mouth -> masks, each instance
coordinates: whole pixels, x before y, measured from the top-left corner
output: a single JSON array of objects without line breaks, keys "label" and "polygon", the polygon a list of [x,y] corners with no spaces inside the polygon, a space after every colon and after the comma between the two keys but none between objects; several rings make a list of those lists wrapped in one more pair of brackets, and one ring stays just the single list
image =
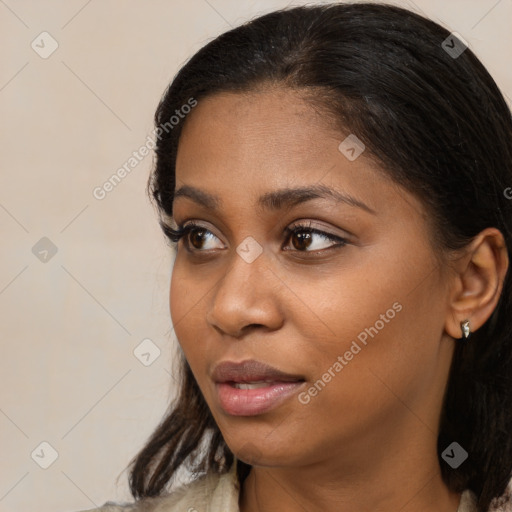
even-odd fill
[{"label": "mouth", "polygon": [[263,388],[268,387],[272,385],[278,384],[278,382],[272,381],[258,381],[254,382],[226,382],[231,386],[236,389],[244,389],[246,390]]},{"label": "mouth", "polygon": [[215,367],[212,377],[215,382],[215,387],[219,404],[226,414],[236,416],[250,416],[262,414],[276,408],[293,395],[304,385],[305,381],[303,376],[286,373],[271,366],[254,360],[249,360],[238,363],[226,361],[219,364]]},{"label": "mouth", "polygon": [[262,362],[254,360],[246,360],[241,362],[223,361],[216,365],[212,374],[213,381],[220,383],[226,382],[241,383],[247,383],[249,384],[265,382],[291,382],[305,379],[302,375],[296,375],[287,373],[274,367]]}]

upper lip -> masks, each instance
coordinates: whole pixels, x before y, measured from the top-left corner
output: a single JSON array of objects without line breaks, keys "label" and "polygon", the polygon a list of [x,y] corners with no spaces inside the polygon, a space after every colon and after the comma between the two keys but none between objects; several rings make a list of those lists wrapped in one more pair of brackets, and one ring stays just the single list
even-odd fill
[{"label": "upper lip", "polygon": [[246,360],[241,362],[223,361],[216,365],[212,374],[212,377],[215,382],[254,382],[258,381],[281,382],[286,382],[304,380],[302,376],[298,375],[288,374],[269,365],[256,360]]}]

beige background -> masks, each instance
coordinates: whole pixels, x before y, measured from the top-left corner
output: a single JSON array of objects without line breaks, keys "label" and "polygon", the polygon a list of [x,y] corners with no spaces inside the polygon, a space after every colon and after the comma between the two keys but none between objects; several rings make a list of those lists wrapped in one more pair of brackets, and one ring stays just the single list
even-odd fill
[{"label": "beige background", "polygon": [[[2,240],[0,279],[0,302],[2,338],[0,416],[1,462],[0,485],[0,512],[22,511],[55,512],[91,508],[110,500],[129,500],[124,469],[164,413],[172,389],[171,367],[174,351],[168,308],[168,289],[173,260],[144,191],[152,156],[146,156],[102,201],[93,197],[93,189],[103,184],[144,143],[152,128],[152,115],[163,90],[184,61],[211,38],[254,15],[291,4],[285,0],[246,1],[232,0],[68,0],[64,1],[0,0],[0,86],[1,152],[0,221]],[[459,32],[482,60],[506,95],[512,98],[512,0],[417,0],[394,2],[423,13]],[[41,52],[51,50],[51,41],[40,33],[47,30],[60,46],[46,60],[30,47],[33,40]],[[41,246],[33,254],[32,248],[44,236],[58,248],[53,257]],[[151,362],[159,348],[162,354],[146,367],[132,351],[147,338],[141,350]],[[49,443],[59,456],[46,470],[39,465],[51,462],[52,452],[43,442]]]}]

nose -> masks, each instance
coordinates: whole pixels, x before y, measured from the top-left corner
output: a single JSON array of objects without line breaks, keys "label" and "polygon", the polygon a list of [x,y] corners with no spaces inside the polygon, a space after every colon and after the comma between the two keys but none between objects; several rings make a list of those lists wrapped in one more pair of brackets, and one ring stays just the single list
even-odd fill
[{"label": "nose", "polygon": [[279,279],[269,267],[264,252],[250,264],[235,252],[223,270],[224,274],[218,282],[211,297],[211,301],[206,317],[207,323],[223,333],[232,337],[239,338],[248,330],[253,327],[258,327],[270,330],[278,329],[283,324],[283,316],[280,308],[279,293],[280,286]]}]

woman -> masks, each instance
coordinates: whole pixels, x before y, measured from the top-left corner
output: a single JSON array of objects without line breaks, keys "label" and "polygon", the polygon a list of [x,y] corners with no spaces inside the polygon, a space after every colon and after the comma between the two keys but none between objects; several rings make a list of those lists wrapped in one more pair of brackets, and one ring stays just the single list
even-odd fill
[{"label": "woman", "polygon": [[[506,490],[512,471],[512,288],[509,258],[512,242],[512,124],[510,111],[491,76],[463,41],[435,23],[398,7],[367,3],[300,7],[271,13],[217,37],[192,57],[171,83],[156,112],[156,164],[149,186],[160,211],[162,228],[177,250],[170,290],[171,318],[182,352],[180,395],[145,447],[132,462],[130,482],[135,504],[106,504],[100,511],[349,511],[479,512],[512,506]],[[170,492],[169,485],[180,469],[189,468],[196,480]]]}]

